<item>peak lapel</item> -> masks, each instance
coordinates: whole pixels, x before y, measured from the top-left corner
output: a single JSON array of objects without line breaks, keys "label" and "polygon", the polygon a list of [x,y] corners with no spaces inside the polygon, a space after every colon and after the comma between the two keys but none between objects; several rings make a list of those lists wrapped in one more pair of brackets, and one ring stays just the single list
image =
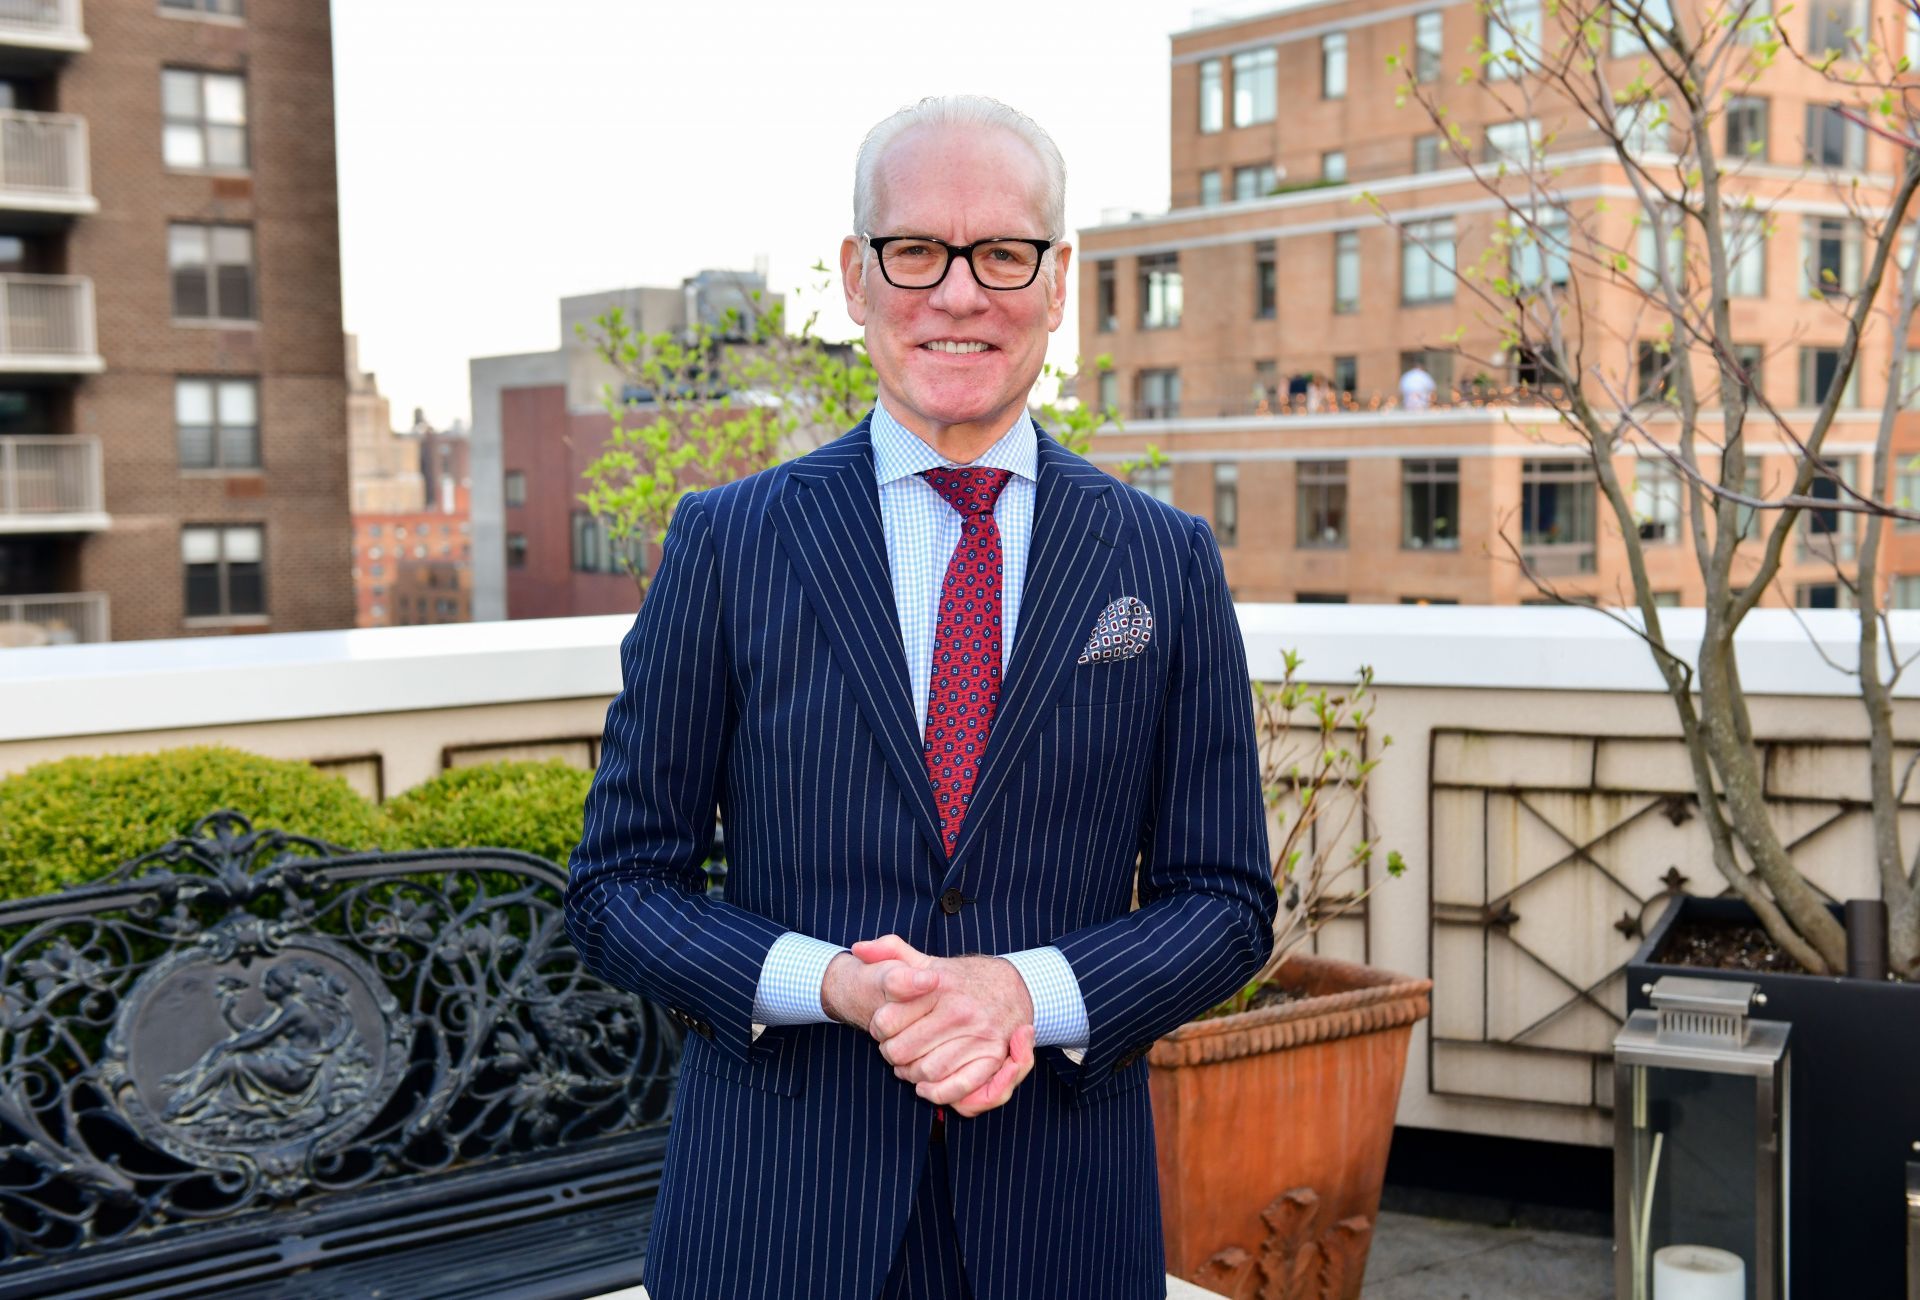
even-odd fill
[{"label": "peak lapel", "polygon": [[1047,718],[1051,703],[1076,659],[1102,603],[1109,569],[1129,527],[1109,499],[1116,480],[1068,451],[1045,431],[1039,431],[1034,522],[1015,643],[989,737],[985,761],[949,865],[949,882],[977,840],[988,809]]},{"label": "peak lapel", "polygon": [[869,428],[865,420],[852,431],[795,463],[770,515],[822,629],[832,645],[855,698],[939,863],[946,855],[915,717],[879,508]]}]

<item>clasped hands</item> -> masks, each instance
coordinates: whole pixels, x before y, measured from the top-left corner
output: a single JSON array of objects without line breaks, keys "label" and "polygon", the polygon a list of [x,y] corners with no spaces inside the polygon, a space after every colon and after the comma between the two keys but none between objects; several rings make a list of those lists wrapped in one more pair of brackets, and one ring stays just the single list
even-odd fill
[{"label": "clasped hands", "polygon": [[1003,1104],[1034,1066],[1034,1010],[1025,982],[1015,965],[995,956],[936,958],[919,952],[896,935],[853,943],[850,954],[835,955],[822,982],[822,1006],[831,1019],[868,1031],[898,1078],[913,1084],[921,1099],[972,1117]]}]

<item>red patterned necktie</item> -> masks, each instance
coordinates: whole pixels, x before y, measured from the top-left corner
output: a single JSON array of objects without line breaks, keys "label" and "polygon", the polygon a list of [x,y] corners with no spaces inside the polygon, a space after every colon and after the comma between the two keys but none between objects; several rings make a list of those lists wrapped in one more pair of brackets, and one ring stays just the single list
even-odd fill
[{"label": "red patterned necktie", "polygon": [[962,533],[943,579],[932,655],[924,749],[947,852],[952,855],[985,751],[1002,677],[1002,546],[992,509],[1011,475],[1010,470],[981,468],[934,468],[920,473],[962,517]]}]

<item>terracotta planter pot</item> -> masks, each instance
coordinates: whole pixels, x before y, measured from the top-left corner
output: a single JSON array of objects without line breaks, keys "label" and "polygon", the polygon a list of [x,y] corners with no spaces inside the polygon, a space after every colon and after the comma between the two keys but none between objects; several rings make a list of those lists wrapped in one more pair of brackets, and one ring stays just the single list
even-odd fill
[{"label": "terracotta planter pot", "polygon": [[1412,1026],[1429,1013],[1431,982],[1313,955],[1294,955],[1281,967],[1276,983],[1307,996],[1288,1004],[1216,1019],[1189,1022],[1153,1046],[1149,1059],[1168,1271],[1237,1300],[1357,1300],[1379,1203]]}]

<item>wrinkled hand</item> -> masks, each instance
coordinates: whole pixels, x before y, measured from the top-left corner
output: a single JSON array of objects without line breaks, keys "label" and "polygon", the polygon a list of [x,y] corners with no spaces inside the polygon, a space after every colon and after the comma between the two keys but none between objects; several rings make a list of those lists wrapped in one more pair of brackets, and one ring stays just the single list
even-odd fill
[{"label": "wrinkled hand", "polygon": [[[854,943],[852,952],[872,969],[901,964],[913,973],[911,979],[892,978],[887,1002],[873,1013],[867,1027],[900,1079],[914,1084],[921,1099],[949,1107],[969,1118],[1004,1104],[1033,1067],[1034,1011],[1024,979],[1012,964],[998,957],[933,958],[916,950],[896,935]],[[932,986],[923,983],[926,973],[935,976]]]},{"label": "wrinkled hand", "polygon": [[912,1005],[922,1001],[929,1010],[938,996],[938,973],[900,960],[880,958],[870,963],[841,952],[831,960],[824,975],[821,992],[822,1008],[830,1019],[872,1033],[872,1021],[880,1008],[890,1005]]}]

